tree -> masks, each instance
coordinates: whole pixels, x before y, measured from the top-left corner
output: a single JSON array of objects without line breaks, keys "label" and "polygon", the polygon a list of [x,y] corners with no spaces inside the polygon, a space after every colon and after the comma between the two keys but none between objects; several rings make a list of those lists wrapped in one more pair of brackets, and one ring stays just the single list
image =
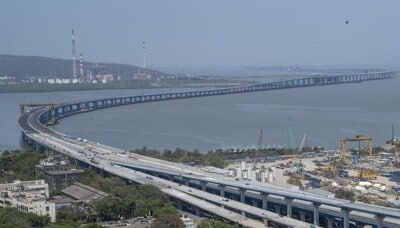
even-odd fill
[{"label": "tree", "polygon": [[291,176],[287,181],[288,184],[291,184],[297,186],[301,188],[303,188],[302,180],[298,177]]},{"label": "tree", "polygon": [[236,224],[230,224],[219,221],[212,219],[205,219],[196,227],[201,228],[240,228],[240,226]]},{"label": "tree", "polygon": [[335,197],[340,199],[344,199],[354,202],[356,200],[356,196],[354,192],[349,190],[345,190],[345,189],[340,188],[335,191]]},{"label": "tree", "polygon": [[63,208],[57,209],[57,220],[63,221],[61,220],[63,220],[82,221],[86,219],[87,214],[85,210],[80,208],[81,207],[73,207],[71,208]]},{"label": "tree", "polygon": [[0,227],[9,228],[19,227],[23,228],[25,227],[42,228],[47,226],[50,222],[50,218],[46,216],[41,216],[31,213],[23,213],[14,208],[0,208]]},{"label": "tree", "polygon": [[172,206],[173,205],[169,203],[167,204],[166,204],[162,207],[161,208],[157,208],[154,213],[154,216],[157,217],[158,217],[165,214],[176,214],[176,208]]},{"label": "tree", "polygon": [[71,220],[63,220],[63,221],[55,223],[50,225],[49,228],[77,228],[81,225],[80,224]]},{"label": "tree", "polygon": [[121,199],[114,197],[107,197],[95,203],[95,211],[97,212],[99,219],[100,219],[104,221],[117,220],[121,217],[122,213],[123,202]]},{"label": "tree", "polygon": [[38,163],[42,159],[46,157],[42,154],[30,151],[24,151],[16,150],[8,153],[4,153],[0,155],[0,182],[10,182],[17,179],[20,180],[32,180],[37,178],[35,167]]},{"label": "tree", "polygon": [[90,224],[83,225],[82,227],[85,228],[102,228],[105,227],[99,224],[94,223],[90,223]]},{"label": "tree", "polygon": [[48,226],[46,225],[50,223],[50,217],[46,216],[39,216],[35,214],[31,213],[28,213],[27,216],[27,218],[29,222],[33,228],[42,228]]},{"label": "tree", "polygon": [[155,219],[151,225],[152,228],[184,228],[185,226],[182,221],[177,214],[164,214]]}]

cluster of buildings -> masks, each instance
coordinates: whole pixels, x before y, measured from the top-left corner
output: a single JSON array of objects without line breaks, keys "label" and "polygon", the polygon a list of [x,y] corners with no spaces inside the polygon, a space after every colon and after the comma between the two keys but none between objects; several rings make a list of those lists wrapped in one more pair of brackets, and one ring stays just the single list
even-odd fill
[{"label": "cluster of buildings", "polygon": [[0,85],[16,84],[16,80],[15,77],[9,76],[0,76]]},{"label": "cluster of buildings", "polygon": [[120,76],[114,78],[113,74],[99,74],[97,75],[89,75],[88,77],[84,78],[66,78],[40,77],[31,77],[27,79],[22,80],[21,83],[27,83],[46,84],[69,84],[90,83],[94,83],[92,84],[101,83],[107,83],[121,80]]},{"label": "cluster of buildings", "polygon": [[39,165],[36,166],[36,171],[37,175],[43,177],[44,181],[48,184],[52,192],[56,192],[60,191],[71,184],[82,180],[85,174],[84,170],[72,168],[69,164],[63,157],[59,156],[53,156],[46,159],[40,161]]},{"label": "cluster of buildings", "polygon": [[19,181],[17,180],[12,183],[0,184],[0,207],[12,207],[22,212],[29,213],[33,213],[39,215],[45,216],[49,216],[53,223],[56,219],[56,214],[55,203],[48,200],[49,198],[49,189],[48,185],[44,180],[24,181]]},{"label": "cluster of buildings", "polygon": [[[59,155],[54,155],[40,161],[36,168],[37,175],[43,178],[39,180],[25,181],[16,180],[12,183],[0,184],[0,207],[9,207],[16,208],[19,212],[32,213],[43,216],[48,216],[52,222],[56,222],[56,211],[63,208],[71,208],[76,207],[83,208],[88,207],[89,203],[93,201],[102,199],[111,195],[99,190],[81,183],[85,173],[83,170],[71,168],[69,162]],[[150,218],[137,218],[112,222],[105,222],[101,224],[110,227],[150,227],[154,220],[151,216]],[[186,228],[191,228],[195,227],[192,219],[184,214],[180,217]]]},{"label": "cluster of buildings", "polygon": [[[80,200],[72,198],[66,199],[68,197],[66,193],[61,202],[58,197],[50,198],[50,193],[58,193],[63,191],[68,186],[82,179],[84,174],[83,170],[74,169],[70,167],[67,161],[60,156],[55,156],[41,161],[40,164],[36,166],[36,171],[43,179],[38,180],[26,181],[15,180],[13,183],[0,184],[0,207],[11,207],[15,208],[19,211],[27,213],[32,213],[43,216],[49,216],[52,222],[56,222],[56,209],[65,206],[68,201],[70,206]],[[77,194],[83,192],[76,189],[73,192]]]},{"label": "cluster of buildings", "polygon": [[276,176],[276,172],[275,167],[271,167],[267,168],[264,167],[258,168],[254,164],[250,163],[248,164],[244,161],[242,161],[239,166],[232,170],[233,174],[237,179],[241,179],[253,181],[258,181],[264,183],[274,182]]}]

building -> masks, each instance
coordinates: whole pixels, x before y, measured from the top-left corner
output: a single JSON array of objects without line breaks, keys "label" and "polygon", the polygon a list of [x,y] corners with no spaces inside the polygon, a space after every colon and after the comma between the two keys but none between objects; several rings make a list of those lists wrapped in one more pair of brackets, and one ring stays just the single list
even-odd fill
[{"label": "building", "polygon": [[36,170],[38,175],[43,177],[46,183],[49,185],[50,191],[59,191],[64,188],[78,181],[82,181],[85,171],[83,170],[70,168],[68,162],[60,156],[54,156],[40,161],[40,164],[36,166]]},{"label": "building", "polygon": [[186,214],[183,214],[180,218],[185,226],[185,228],[192,228],[196,227],[194,225],[193,219],[189,218]]},{"label": "building", "polygon": [[97,82],[98,81],[99,81],[103,83],[106,83],[114,81],[114,76],[111,74],[98,74],[100,75],[96,75]]},{"label": "building", "polygon": [[152,78],[152,76],[150,74],[138,72],[139,73],[135,73],[133,76],[134,79],[141,80],[151,80]]},{"label": "building", "polygon": [[46,201],[49,196],[49,191],[48,184],[46,184],[44,180],[24,181],[19,181],[17,180],[12,183],[0,184],[0,207],[13,207],[22,212],[29,213],[33,213],[39,215],[45,216],[49,216],[52,222],[55,222],[56,218],[56,213],[55,206],[54,202]]},{"label": "building", "polygon": [[231,170],[232,171],[237,179],[243,179],[253,181],[258,181],[264,183],[273,182],[275,179],[276,175],[276,171],[275,167],[271,167],[267,168],[264,167],[258,168],[253,164],[246,164],[246,162],[245,161],[241,161],[240,165]]},{"label": "building", "polygon": [[150,216],[145,216],[147,217],[139,217],[128,219],[124,219],[116,221],[108,221],[100,222],[99,224],[105,227],[110,228],[122,228],[120,227],[127,228],[150,228],[152,223],[154,222],[155,218],[154,218]]},{"label": "building", "polygon": [[72,185],[62,190],[61,193],[66,196],[71,198],[71,199],[75,200],[76,203],[88,203],[94,200],[101,199],[102,199],[109,196],[109,194],[101,191],[99,190],[83,184],[79,182],[77,182]]}]

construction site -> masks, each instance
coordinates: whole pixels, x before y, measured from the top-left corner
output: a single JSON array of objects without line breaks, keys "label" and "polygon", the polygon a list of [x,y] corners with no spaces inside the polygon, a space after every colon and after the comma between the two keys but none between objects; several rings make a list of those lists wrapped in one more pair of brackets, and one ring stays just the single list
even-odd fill
[{"label": "construction site", "polygon": [[352,137],[339,139],[337,150],[314,152],[306,152],[305,147],[306,135],[298,147],[291,149],[293,155],[287,155],[277,156],[273,159],[259,158],[251,158],[233,161],[228,167],[230,174],[236,178],[275,184],[292,188],[299,188],[328,198],[332,197],[389,207],[400,208],[400,140],[394,137],[394,136],[383,145],[374,147],[372,137],[364,135],[356,135]]}]

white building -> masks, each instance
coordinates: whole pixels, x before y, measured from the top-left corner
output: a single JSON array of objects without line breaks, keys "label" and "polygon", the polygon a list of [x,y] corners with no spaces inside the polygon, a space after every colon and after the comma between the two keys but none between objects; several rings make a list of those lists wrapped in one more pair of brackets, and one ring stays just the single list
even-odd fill
[{"label": "white building", "polygon": [[270,182],[274,182],[276,174],[276,172],[275,167],[271,167],[267,168],[263,167],[259,168],[257,167],[253,164],[246,164],[246,162],[242,161],[239,165],[232,170],[233,171],[236,178],[241,179],[253,181],[258,181],[263,183]]},{"label": "white building", "polygon": [[185,228],[193,228],[195,227],[192,219],[190,218],[185,214],[183,214],[180,218],[185,226]]},{"label": "white building", "polygon": [[49,192],[48,185],[44,180],[24,181],[19,181],[17,180],[12,183],[0,184],[0,207],[13,207],[17,209],[22,212],[28,213],[30,212],[39,215],[45,216],[49,216],[54,223],[56,218],[55,206],[55,202],[49,202],[46,200],[49,196]]}]

